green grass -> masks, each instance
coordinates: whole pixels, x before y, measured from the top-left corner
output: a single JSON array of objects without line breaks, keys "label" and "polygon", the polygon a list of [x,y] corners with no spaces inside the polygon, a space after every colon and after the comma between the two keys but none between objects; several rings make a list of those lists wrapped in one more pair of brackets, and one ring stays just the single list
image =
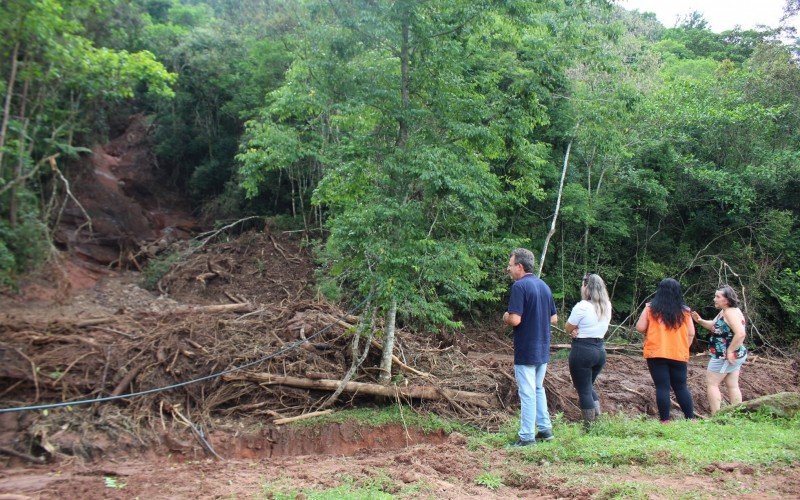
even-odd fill
[{"label": "green grass", "polygon": [[[767,414],[746,414],[720,415],[708,420],[676,420],[666,425],[650,417],[603,416],[593,425],[588,433],[584,431],[581,424],[566,422],[561,414],[554,415],[553,420],[556,437],[554,441],[511,451],[512,455],[524,462],[594,466],[598,465],[614,467],[627,465],[646,466],[670,466],[674,464],[697,469],[714,462],[737,462],[753,465],[783,465],[800,462],[800,416],[789,419],[776,419]],[[515,441],[519,420],[511,419],[496,433],[483,432],[464,424],[449,421],[432,414],[418,414],[410,408],[393,405],[379,408],[361,408],[342,411],[290,424],[301,427],[313,427],[346,422],[375,427],[386,425],[403,425],[429,432],[459,432],[469,437],[469,448],[473,450],[501,448]]]},{"label": "green grass", "polygon": [[340,485],[330,488],[308,488],[296,489],[289,487],[283,482],[279,481],[265,484],[262,489],[263,497],[278,500],[293,500],[299,497],[311,500],[375,500],[409,497],[429,496],[434,492],[427,484],[420,482],[407,485],[392,479],[382,472],[373,477],[358,479],[345,475],[339,477]]},{"label": "green grass", "polygon": [[389,406],[381,407],[369,407],[343,410],[311,419],[298,421],[289,425],[300,427],[314,427],[326,425],[333,423],[354,423],[370,427],[378,427],[386,425],[402,425],[419,429],[426,433],[432,433],[440,430],[446,433],[458,432],[471,436],[483,434],[473,427],[460,423],[447,420],[432,414],[419,414],[410,407],[403,406],[402,411],[397,404]]},{"label": "green grass", "polygon": [[[738,463],[751,466],[757,470],[777,474],[788,465],[800,463],[800,415],[790,419],[779,419],[765,413],[720,415],[708,420],[677,420],[665,425],[650,417],[603,416],[586,433],[580,423],[565,422],[562,413],[553,416],[556,440],[514,450],[506,446],[516,440],[519,422],[511,418],[498,432],[488,433],[432,415],[420,415],[408,408],[394,405],[381,408],[365,408],[342,411],[292,425],[315,426],[346,422],[369,426],[397,424],[429,431],[460,432],[468,437],[468,447],[475,455],[475,460],[486,460],[483,473],[474,478],[474,483],[490,490],[523,485],[533,474],[576,491],[589,488],[595,498],[648,498],[656,495],[674,498],[713,498],[719,495],[734,495],[746,492],[746,483],[717,480],[725,473],[707,472],[703,469],[711,463]],[[343,475],[336,487],[325,489],[314,487],[295,489],[275,483],[264,486],[264,494],[271,498],[293,499],[300,495],[310,499],[344,498],[349,499],[431,496],[431,486],[423,482],[407,484],[391,479],[387,473],[380,471],[372,476],[355,479]],[[488,457],[495,457],[498,450],[506,452],[504,463],[494,462],[490,470]],[[647,478],[672,478],[664,484],[655,484]],[[690,484],[683,480],[692,475],[695,481]],[[701,479],[706,476],[713,482],[708,485]]]},{"label": "green grass", "polygon": [[[800,461],[800,418],[781,420],[762,418],[753,419],[739,416],[694,421],[678,420],[666,425],[649,418],[603,417],[585,434],[578,423],[556,426],[557,440],[517,451],[522,460],[558,464],[604,465],[613,467],[627,465],[650,466],[667,466],[679,464],[681,468],[691,468],[695,470],[714,462],[737,462],[754,465],[786,465]],[[513,434],[506,437],[507,442],[512,440]]]},{"label": "green grass", "polygon": [[498,475],[494,473],[490,472],[486,472],[476,477],[475,482],[478,485],[483,486],[491,490],[495,490],[505,485],[504,484],[502,478]]}]

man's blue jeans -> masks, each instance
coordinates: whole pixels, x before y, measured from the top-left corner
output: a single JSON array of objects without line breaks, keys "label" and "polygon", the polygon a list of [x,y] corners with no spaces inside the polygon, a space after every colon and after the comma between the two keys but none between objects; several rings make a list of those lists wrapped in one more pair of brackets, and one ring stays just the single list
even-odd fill
[{"label": "man's blue jeans", "polygon": [[538,426],[539,431],[552,430],[552,425],[548,411],[546,397],[543,382],[547,367],[547,363],[536,365],[514,365],[516,378],[521,405],[520,427],[519,438],[526,441],[534,440]]}]

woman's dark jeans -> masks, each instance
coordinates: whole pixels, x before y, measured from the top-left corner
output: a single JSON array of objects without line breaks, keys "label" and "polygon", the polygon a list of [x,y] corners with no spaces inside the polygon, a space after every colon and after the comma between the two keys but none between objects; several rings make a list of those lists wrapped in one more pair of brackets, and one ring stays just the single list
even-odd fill
[{"label": "woman's dark jeans", "polygon": [[595,401],[599,401],[599,397],[593,387],[595,381],[606,362],[606,353],[604,347],[603,339],[597,338],[575,338],[572,342],[569,358],[569,367],[572,380],[578,394],[581,409],[587,410],[595,408]]},{"label": "woman's dark jeans", "polygon": [[651,358],[646,361],[656,389],[656,399],[660,420],[667,422],[670,418],[670,386],[674,392],[678,403],[687,419],[694,418],[692,397],[687,384],[687,362],[683,362],[664,358]]}]

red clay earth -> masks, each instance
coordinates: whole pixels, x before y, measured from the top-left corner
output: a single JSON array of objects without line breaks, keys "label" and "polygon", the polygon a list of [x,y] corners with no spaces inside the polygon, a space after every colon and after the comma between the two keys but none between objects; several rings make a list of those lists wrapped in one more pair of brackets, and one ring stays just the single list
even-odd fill
[{"label": "red clay earth", "polygon": [[[468,450],[462,436],[455,434],[444,439],[438,435],[433,439],[440,444],[415,444],[412,438],[405,447],[405,430],[400,427],[360,430],[365,448],[353,453],[340,453],[331,447],[328,453],[264,458],[230,458],[220,462],[206,458],[155,454],[106,458],[91,462],[75,459],[51,465],[0,469],[0,499],[49,498],[271,498],[273,493],[335,488],[345,484],[368,486],[378,484],[382,492],[426,498],[588,498],[598,491],[590,486],[572,488],[549,476],[546,464],[526,464],[505,450]],[[714,464],[710,470],[682,475],[650,476],[635,467],[586,472],[585,483],[590,484],[598,474],[615,478],[619,482],[634,481],[658,486],[659,490],[696,495],[699,491],[714,497],[730,490],[720,489],[721,483],[740,485],[742,498],[796,498],[800,487],[800,467],[787,467],[778,474],[758,471],[740,464]],[[499,474],[505,484],[494,490],[476,484],[476,479],[488,471]],[[306,437],[303,442],[315,447],[319,441],[329,442],[330,433],[324,430],[319,435]],[[650,498],[667,498],[656,494]],[[353,451],[352,441],[346,448]],[[333,434],[342,433],[338,427]]]}]

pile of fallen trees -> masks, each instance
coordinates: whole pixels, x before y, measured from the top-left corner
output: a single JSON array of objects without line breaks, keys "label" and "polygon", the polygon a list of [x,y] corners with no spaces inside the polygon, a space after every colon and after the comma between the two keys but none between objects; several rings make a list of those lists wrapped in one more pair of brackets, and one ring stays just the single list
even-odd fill
[{"label": "pile of fallen trees", "polygon": [[[357,333],[356,320],[326,302],[306,301],[287,306],[240,303],[180,307],[156,313],[121,314],[98,318],[38,322],[0,321],[0,379],[2,407],[9,407],[122,395],[163,387],[252,363],[275,353],[280,353],[245,370],[234,371],[224,376],[165,391],[105,403],[121,409],[117,430],[126,429],[144,443],[167,427],[186,420],[212,426],[222,416],[280,422],[334,405],[345,406],[379,397],[383,402],[413,404],[486,427],[496,426],[509,417],[501,399],[507,399],[510,380],[488,368],[462,369],[471,362],[457,349],[439,350],[421,338],[399,332],[393,364],[394,384],[380,385],[376,374],[383,346],[374,338],[359,348],[360,360],[354,358],[351,348]],[[91,419],[91,408],[74,407],[36,416],[40,425],[67,426],[70,419]],[[347,398],[331,398],[333,394],[346,394]]]}]

